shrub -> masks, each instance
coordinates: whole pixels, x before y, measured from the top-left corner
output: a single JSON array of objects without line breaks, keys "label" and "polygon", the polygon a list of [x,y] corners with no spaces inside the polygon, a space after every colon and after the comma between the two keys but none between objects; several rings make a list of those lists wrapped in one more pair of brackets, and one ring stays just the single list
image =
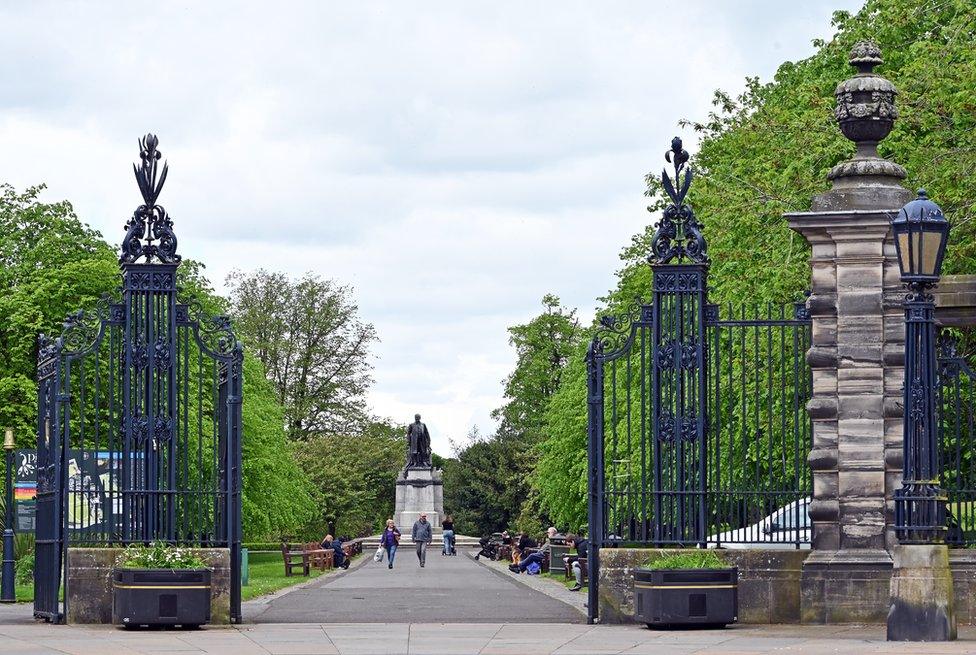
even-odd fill
[{"label": "shrub", "polygon": [[127,547],[116,557],[116,566],[123,568],[166,569],[189,569],[206,568],[205,562],[188,548],[168,545],[162,542],[154,542],[146,546],[134,544]]},{"label": "shrub", "polygon": [[727,568],[728,564],[713,550],[696,550],[698,549],[666,554],[662,557],[647,563],[646,567],[652,569],[716,569]]}]

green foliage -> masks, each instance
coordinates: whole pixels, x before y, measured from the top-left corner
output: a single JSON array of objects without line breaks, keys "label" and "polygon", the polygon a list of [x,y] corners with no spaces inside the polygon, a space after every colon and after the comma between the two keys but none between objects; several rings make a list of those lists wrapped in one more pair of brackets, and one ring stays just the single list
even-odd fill
[{"label": "green foliage", "polygon": [[261,362],[253,355],[245,351],[243,371],[245,383],[242,411],[243,434],[242,447],[243,479],[242,513],[245,538],[264,539],[296,534],[315,519],[316,507],[313,485],[293,455],[285,431],[284,409],[277,400],[273,386],[265,377]]},{"label": "green foliage", "polygon": [[190,549],[156,541],[148,545],[132,544],[126,547],[116,558],[116,566],[122,568],[157,569],[193,569],[206,568],[205,562]]},{"label": "green foliage", "polygon": [[512,527],[524,499],[526,486],[523,479],[518,478],[520,459],[527,457],[527,448],[516,439],[502,435],[495,435],[485,439],[475,427],[468,436],[468,444],[458,451],[455,457],[444,469],[445,509],[454,516],[457,529],[460,533],[481,536]]},{"label": "green foliage", "polygon": [[453,512],[460,530],[481,535],[513,527],[531,534],[539,534],[547,527],[548,517],[541,507],[538,491],[531,486],[531,475],[539,455],[535,447],[544,439],[544,415],[551,398],[559,386],[563,371],[580,339],[580,331],[575,309],[564,308],[557,296],[548,293],[542,300],[543,311],[529,322],[509,327],[509,342],[516,351],[516,366],[505,381],[505,404],[493,412],[493,417],[501,421],[496,433],[484,438],[476,431],[469,435],[470,443],[458,452],[455,461],[445,469],[445,504]]},{"label": "green foliage", "polygon": [[[803,61],[783,63],[769,84],[749,77],[745,91],[736,97],[718,90],[712,111],[704,121],[682,121],[681,126],[694,128],[701,140],[692,162],[697,175],[688,198],[704,227],[712,263],[709,277],[711,301],[725,304],[746,297],[760,303],[793,301],[809,284],[809,247],[787,225],[782,213],[808,210],[813,196],[826,190],[828,169],[851,156],[855,147],[840,134],[832,116],[836,84],[854,73],[847,63],[849,49],[861,38],[875,39],[884,51],[885,64],[877,70],[898,86],[900,117],[891,136],[879,146],[881,153],[906,167],[909,187],[925,187],[954,224],[944,272],[970,272],[976,259],[976,176],[971,175],[976,166],[976,48],[976,10],[970,0],[869,0],[856,16],[838,11],[834,16],[835,36],[830,42],[817,42],[818,52]],[[577,527],[586,521],[586,411],[585,346],[579,346],[564,372],[560,386],[545,413],[545,439],[533,478],[545,510],[559,523]],[[651,273],[644,262],[662,202],[657,171],[646,176],[655,216],[622,252],[618,282],[597,313],[622,313],[638,298],[649,299]]]},{"label": "green foliage", "polygon": [[314,488],[313,497],[317,513],[308,528],[319,538],[326,534],[360,536],[375,531],[393,514],[397,474],[403,465],[405,455],[404,428],[380,422],[372,422],[360,433],[344,435],[324,435],[314,436],[293,445],[298,464],[307,474]]},{"label": "green foliage", "polygon": [[[79,309],[90,309],[102,295],[116,293],[121,279],[115,251],[100,236],[77,218],[69,202],[45,203],[38,198],[44,187],[34,187],[18,194],[10,185],[0,185],[0,313],[5,319],[0,325],[0,427],[13,426],[18,448],[35,448],[36,414],[35,352],[38,333],[60,334],[65,316]],[[246,352],[244,365],[243,446],[243,524],[247,538],[273,538],[299,530],[314,515],[310,485],[293,460],[285,438],[283,410],[255,355]],[[178,270],[181,301],[196,301],[210,316],[226,312],[229,303],[214,293],[200,263],[185,259]],[[108,346],[75,366],[77,371],[92,367],[98,359],[105,370],[112,365]],[[73,406],[81,403],[85,394],[71,394]],[[106,416],[89,413],[85,420],[107,420]],[[81,420],[79,412],[72,412],[72,426]],[[92,407],[94,394],[89,394],[86,402]],[[195,407],[189,411],[196,418]]]},{"label": "green foliage", "polygon": [[35,566],[35,553],[31,552],[16,560],[15,565],[15,579],[17,584],[25,585],[33,582]]},{"label": "green foliage", "polygon": [[18,448],[33,448],[36,417],[35,349],[38,333],[59,334],[65,315],[88,305],[118,286],[118,268],[114,253],[98,234],[79,221],[69,202],[44,203],[37,200],[44,187],[32,187],[19,194],[10,185],[2,184],[0,188],[0,314],[4,319],[0,324],[0,426],[13,428]]},{"label": "green foliage", "polygon": [[660,570],[689,569],[718,569],[727,568],[728,564],[713,550],[703,549],[690,549],[680,552],[673,552],[652,560],[645,564],[645,568]]}]

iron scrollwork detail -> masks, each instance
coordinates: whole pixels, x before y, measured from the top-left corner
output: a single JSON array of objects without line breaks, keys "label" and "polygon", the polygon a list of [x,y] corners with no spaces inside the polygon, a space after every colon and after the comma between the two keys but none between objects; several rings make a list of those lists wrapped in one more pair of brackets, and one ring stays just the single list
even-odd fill
[{"label": "iron scrollwork detail", "polygon": [[702,229],[689,205],[684,202],[693,178],[693,169],[687,165],[689,154],[682,146],[682,140],[678,137],[673,138],[671,148],[665,155],[666,161],[674,165],[673,181],[666,169],[662,171],[661,180],[664,189],[671,201],[664,211],[651,242],[652,255],[647,259],[653,264],[665,264],[675,261],[679,262],[685,260],[691,263],[705,264],[709,262],[707,254],[707,243],[702,233]]},{"label": "iron scrollwork detail", "polygon": [[132,217],[126,224],[126,231],[121,250],[120,263],[132,263],[145,256],[145,263],[152,263],[155,258],[163,263],[172,264],[180,262],[181,258],[176,252],[177,241],[172,222],[165,209],[156,202],[164,184],[168,173],[168,165],[165,161],[160,171],[157,165],[162,153],[158,150],[158,138],[152,134],[148,134],[139,141],[141,165],[133,164],[134,172],[144,203],[137,208]]},{"label": "iron scrollwork detail", "polygon": [[680,343],[673,340],[667,342],[658,352],[656,365],[662,369],[673,369],[677,367],[686,370],[691,370],[697,368],[698,363],[699,345],[698,341],[693,338],[688,341]]},{"label": "iron scrollwork detail", "polygon": [[57,341],[61,351],[67,354],[78,354],[84,352],[93,347],[99,338],[103,324],[110,321],[113,302],[111,296],[106,294],[99,299],[92,310],[78,310],[67,315],[63,322],[63,328],[61,336]]},{"label": "iron scrollwork detail", "polygon": [[938,373],[940,380],[944,381],[957,378],[961,370],[961,359],[958,352],[958,344],[957,339],[952,335],[946,333],[938,335],[936,349],[937,349]]},{"label": "iron scrollwork detail", "polygon": [[195,325],[200,343],[214,353],[221,356],[237,356],[243,354],[242,346],[234,334],[230,318],[225,315],[210,316],[205,313],[201,305],[194,300],[187,307],[187,315],[191,323]]},{"label": "iron scrollwork detail", "polygon": [[622,312],[605,314],[599,317],[599,323],[594,336],[594,340],[598,354],[615,352],[624,346],[630,336],[631,327],[634,323],[642,321],[649,315],[648,306],[644,305],[640,298],[636,298],[630,306]]}]

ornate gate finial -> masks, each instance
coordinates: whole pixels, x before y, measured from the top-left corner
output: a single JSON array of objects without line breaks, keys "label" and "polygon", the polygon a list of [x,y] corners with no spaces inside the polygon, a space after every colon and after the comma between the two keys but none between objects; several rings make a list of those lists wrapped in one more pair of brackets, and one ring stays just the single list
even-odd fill
[{"label": "ornate gate finial", "polygon": [[708,264],[707,243],[691,207],[684,202],[693,178],[693,172],[690,166],[686,167],[690,155],[683,148],[680,137],[673,137],[671,145],[671,149],[665,153],[665,160],[674,165],[674,179],[670,177],[666,168],[662,171],[661,182],[672,203],[665,209],[652,240],[652,254],[647,260],[653,264],[666,264],[672,261],[686,259],[689,263]]},{"label": "ornate gate finial", "polygon": [[177,241],[171,220],[163,207],[155,203],[165,182],[168,171],[168,164],[164,161],[161,173],[157,168],[157,163],[161,158],[161,153],[157,148],[159,139],[151,133],[139,140],[141,164],[133,164],[134,172],[144,203],[137,208],[125,227],[127,231],[121,247],[120,264],[133,263],[141,257],[145,256],[145,263],[152,263],[155,257],[162,263],[173,264],[180,263],[181,257],[176,253]]}]

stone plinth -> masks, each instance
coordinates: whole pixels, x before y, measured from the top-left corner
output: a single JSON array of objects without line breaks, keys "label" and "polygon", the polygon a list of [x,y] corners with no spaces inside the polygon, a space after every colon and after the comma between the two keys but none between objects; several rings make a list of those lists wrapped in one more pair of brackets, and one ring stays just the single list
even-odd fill
[{"label": "stone plinth", "polygon": [[955,641],[957,632],[954,608],[953,576],[949,566],[948,548],[944,545],[898,545],[893,550],[893,560],[894,564],[890,588],[891,607],[887,617],[887,637],[889,641]]},{"label": "stone plinth", "polygon": [[398,528],[406,535],[422,512],[426,514],[435,531],[439,531],[444,514],[443,505],[443,490],[442,473],[439,469],[429,468],[406,468],[399,474],[396,485],[396,495],[394,520]]},{"label": "stone plinth", "polygon": [[[117,556],[122,552],[122,548],[67,548],[67,578],[65,592],[67,604],[67,624],[112,624],[112,574]],[[191,549],[212,569],[211,610],[211,624],[230,624],[230,551],[226,549]]]}]

